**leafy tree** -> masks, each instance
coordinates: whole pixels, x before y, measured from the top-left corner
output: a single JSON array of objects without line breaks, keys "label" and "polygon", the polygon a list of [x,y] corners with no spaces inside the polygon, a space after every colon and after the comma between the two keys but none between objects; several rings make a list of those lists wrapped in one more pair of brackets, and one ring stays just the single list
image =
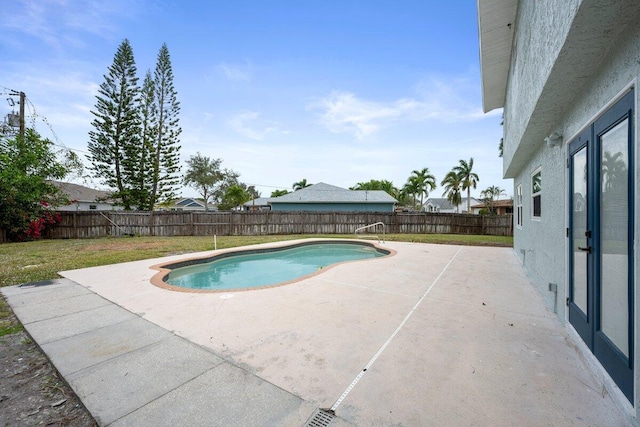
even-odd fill
[{"label": "leafy tree", "polygon": [[387,186],[388,189],[393,186],[390,181],[371,179],[370,181],[357,183],[356,185],[350,188],[350,190],[354,190],[358,191],[367,190],[372,191],[379,190],[383,190],[382,186]]},{"label": "leafy tree", "polygon": [[275,198],[275,197],[279,197],[284,195],[289,194],[289,191],[285,189],[281,190],[275,190],[271,193],[270,197]]},{"label": "leafy tree", "polygon": [[296,191],[310,186],[313,184],[308,183],[306,178],[298,182],[295,182],[293,185],[293,190]]},{"label": "leafy tree", "polygon": [[227,192],[229,188],[237,185],[241,186],[244,190],[246,186],[240,183],[238,179],[240,174],[230,169],[222,169],[222,179],[214,192],[214,199],[218,205],[222,204],[223,206],[225,203],[225,199]]},{"label": "leafy tree", "polygon": [[462,191],[467,190],[467,212],[471,212],[470,206],[471,204],[470,198],[471,198],[470,194],[471,188],[476,188],[479,178],[477,174],[472,171],[473,167],[473,158],[470,158],[469,163],[463,160],[459,160],[459,165],[454,167],[452,171],[459,175],[462,185]]},{"label": "leafy tree", "polygon": [[154,99],[157,119],[154,124],[155,132],[155,139],[152,156],[152,175],[149,205],[153,206],[161,199],[175,197],[180,180],[178,174],[180,170],[179,159],[179,137],[182,131],[179,125],[179,120],[178,116],[180,108],[173,82],[173,75],[169,52],[167,45],[163,44],[158,54],[156,67],[154,73]]},{"label": "leafy tree", "polygon": [[461,193],[462,181],[459,175],[453,171],[449,171],[441,183],[445,190],[443,194],[451,204],[456,206],[456,213],[460,212],[459,211],[459,206],[461,203]]},{"label": "leafy tree", "polygon": [[183,178],[183,183],[196,189],[205,202],[205,211],[208,211],[208,205],[212,200],[215,195],[217,188],[224,179],[223,171],[220,170],[221,159],[210,159],[209,157],[203,156],[198,152],[195,156],[191,156],[187,161],[187,170]]},{"label": "leafy tree", "polygon": [[261,193],[252,185],[247,187],[244,183],[239,184],[243,187],[251,199],[256,199],[260,197],[261,197]]},{"label": "leafy tree", "polygon": [[89,131],[88,158],[91,163],[90,169],[96,178],[101,178],[107,186],[117,189],[111,196],[115,199],[119,199],[126,210],[131,209],[132,203],[128,180],[135,175],[135,168],[134,164],[140,155],[139,147],[140,127],[137,105],[139,93],[138,80],[136,76],[136,67],[132,49],[126,38],[118,48],[112,64],[108,69],[108,73],[104,77],[105,81],[100,85],[95,111],[90,111],[95,117],[91,124],[94,130]]},{"label": "leafy tree", "polygon": [[505,190],[497,186],[491,186],[480,192],[484,200],[485,206],[489,214],[495,214],[494,202],[499,199],[499,196],[506,195]]},{"label": "leafy tree", "polygon": [[385,180],[378,180],[372,179],[367,182],[361,182],[350,188],[352,190],[366,190],[373,191],[378,190],[387,192],[390,195],[396,199],[399,191],[393,184],[391,181]]},{"label": "leafy tree", "polygon": [[65,205],[70,202],[50,180],[56,180],[64,178],[70,170],[67,163],[77,161],[69,157],[64,163],[58,160],[53,150],[51,141],[41,138],[39,134],[31,129],[26,129],[24,137],[18,136],[0,141],[0,228],[6,229],[9,240],[23,240],[28,237],[35,238],[39,237],[47,224],[51,224],[57,221],[50,209],[61,205]]}]

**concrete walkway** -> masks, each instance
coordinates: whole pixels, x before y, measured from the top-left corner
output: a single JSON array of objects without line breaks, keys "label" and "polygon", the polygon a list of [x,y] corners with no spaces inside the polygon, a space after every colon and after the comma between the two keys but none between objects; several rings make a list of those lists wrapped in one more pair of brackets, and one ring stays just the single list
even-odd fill
[{"label": "concrete walkway", "polygon": [[397,251],[394,257],[344,264],[309,279],[281,287],[243,292],[196,294],[161,289],[150,284],[151,264],[212,254],[202,253],[63,272],[64,279],[1,289],[25,327],[101,425],[126,426],[304,426],[319,408],[334,408],[335,415],[318,414],[315,426],[377,425],[434,426],[505,425],[536,426],[559,425],[620,426],[631,425],[590,368],[555,315],[546,310],[511,249],[388,242],[387,246]]}]

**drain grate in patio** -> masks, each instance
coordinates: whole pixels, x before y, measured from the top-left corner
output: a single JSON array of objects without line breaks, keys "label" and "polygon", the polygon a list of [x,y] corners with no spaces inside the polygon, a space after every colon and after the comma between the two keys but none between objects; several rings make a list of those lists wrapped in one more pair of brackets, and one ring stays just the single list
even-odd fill
[{"label": "drain grate in patio", "polygon": [[305,427],[328,427],[331,423],[334,420],[335,416],[332,411],[327,410],[323,409],[316,409],[316,410],[304,426]]}]

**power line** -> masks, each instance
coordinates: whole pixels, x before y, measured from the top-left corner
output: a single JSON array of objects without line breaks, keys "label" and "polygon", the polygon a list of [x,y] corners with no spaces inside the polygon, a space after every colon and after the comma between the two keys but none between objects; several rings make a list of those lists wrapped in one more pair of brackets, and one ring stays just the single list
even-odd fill
[{"label": "power line", "polygon": [[[34,104],[26,95],[24,95],[25,105],[29,111],[29,115],[31,122],[31,126],[35,131],[37,119],[40,119],[47,127],[50,131],[55,141],[54,143],[52,140],[51,144],[62,149],[88,155],[91,153],[81,149],[67,147],[57,134],[53,127],[53,126],[45,116],[38,113]],[[22,92],[4,86],[0,86],[1,90],[3,90],[2,95],[16,96],[20,96]]]}]

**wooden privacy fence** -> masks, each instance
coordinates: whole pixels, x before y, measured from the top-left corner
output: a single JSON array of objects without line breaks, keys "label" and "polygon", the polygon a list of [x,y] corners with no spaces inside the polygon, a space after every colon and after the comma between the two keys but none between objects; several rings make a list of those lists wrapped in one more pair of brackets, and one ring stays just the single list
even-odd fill
[{"label": "wooden privacy fence", "polygon": [[494,216],[486,216],[463,214],[421,213],[302,212],[275,212],[271,211],[255,212],[145,212],[96,211],[98,212],[59,212],[62,218],[61,222],[53,226],[46,237],[55,239],[78,238],[91,238],[132,235],[148,236],[237,235],[241,236],[289,234],[353,234],[356,228],[382,221],[386,226],[386,233],[445,234],[467,234],[513,236],[512,215]]}]

